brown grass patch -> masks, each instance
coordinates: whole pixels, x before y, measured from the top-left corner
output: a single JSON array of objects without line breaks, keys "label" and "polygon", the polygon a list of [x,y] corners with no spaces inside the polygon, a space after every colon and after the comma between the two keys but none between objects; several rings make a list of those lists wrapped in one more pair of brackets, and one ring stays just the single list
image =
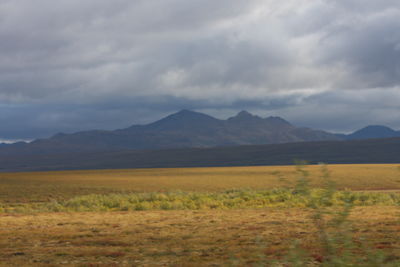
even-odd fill
[{"label": "brown grass patch", "polygon": [[[319,248],[315,246],[316,230],[309,218],[309,212],[303,209],[262,209],[264,210],[160,211],[97,213],[72,213],[44,214],[17,216],[0,216],[0,262],[5,265],[31,265],[52,266],[61,264],[80,266],[116,264],[116,266],[152,266],[156,264],[190,266],[218,266],[231,263],[232,258],[237,258],[248,265],[261,255],[278,258],[286,254],[294,240],[299,240],[317,259]],[[400,257],[400,230],[398,211],[395,207],[356,207],[350,218],[353,225],[353,233],[356,240],[367,240],[367,245],[383,251],[393,258]],[[94,228],[99,230],[93,233]]]}]

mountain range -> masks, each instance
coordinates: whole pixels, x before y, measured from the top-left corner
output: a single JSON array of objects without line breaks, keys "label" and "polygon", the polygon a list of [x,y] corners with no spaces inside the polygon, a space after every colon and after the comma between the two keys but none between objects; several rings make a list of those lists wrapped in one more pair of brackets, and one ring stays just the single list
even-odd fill
[{"label": "mountain range", "polygon": [[262,118],[245,111],[241,111],[237,115],[226,120],[220,120],[205,114],[188,110],[182,110],[155,122],[144,125],[134,125],[128,128],[111,131],[99,130],[86,131],[69,134],[60,133],[46,139],[39,139],[29,143],[20,142],[15,144],[0,144],[0,155],[38,155],[72,153],[81,153],[101,151],[142,150],[168,149],[175,148],[200,148],[245,145],[274,144],[319,141],[336,141],[396,137],[400,137],[400,132],[384,126],[368,126],[349,135],[339,134],[295,126],[280,117],[272,117]]}]

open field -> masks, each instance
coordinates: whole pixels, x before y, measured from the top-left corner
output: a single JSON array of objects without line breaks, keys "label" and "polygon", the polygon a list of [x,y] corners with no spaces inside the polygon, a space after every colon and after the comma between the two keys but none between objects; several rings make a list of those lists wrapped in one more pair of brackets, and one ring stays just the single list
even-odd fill
[{"label": "open field", "polygon": [[[259,190],[271,189],[284,186],[289,184],[293,186],[297,180],[299,174],[294,166],[264,166],[262,167],[231,167],[197,168],[145,169],[109,170],[69,171],[17,173],[0,173],[0,202],[33,202],[66,199],[81,195],[135,192],[166,192],[181,191],[214,192],[245,188]],[[399,164],[388,164],[364,165],[329,165],[330,178],[337,183],[337,189],[366,190],[400,190],[400,177]],[[321,167],[317,165],[305,167],[310,173],[311,186],[321,186]]]},{"label": "open field", "polygon": [[[245,167],[113,170],[17,173],[0,173],[0,266],[242,266],[320,266],[327,261],[327,248],[323,238],[330,240],[333,252],[343,257],[379,260],[379,264],[369,266],[400,266],[400,165],[390,164],[377,165],[328,165],[329,175],[323,171],[323,166],[307,166],[300,170],[293,166],[269,167]],[[339,191],[333,191],[326,184],[327,176],[335,182]],[[303,250],[307,251],[307,262],[300,263],[304,256],[295,256]],[[302,184],[305,177],[309,184]],[[361,264],[345,266],[368,266]],[[339,264],[323,266],[343,266]]]},{"label": "open field", "polygon": [[[260,257],[275,258],[283,257],[295,240],[300,240],[303,247],[313,251],[314,258],[318,259],[318,254],[321,249],[315,241],[317,237],[317,230],[310,219],[308,211],[303,209],[265,209],[263,210],[246,210],[176,211],[152,211],[105,213],[53,213],[30,215],[0,215],[0,261],[3,265],[14,266],[30,266],[34,265],[47,266],[217,266],[254,266]],[[367,240],[367,244],[370,248],[385,252],[389,260],[397,259],[400,255],[399,233],[400,228],[397,208],[362,207],[355,209],[350,219],[353,223],[354,241],[361,243],[363,238]]]}]

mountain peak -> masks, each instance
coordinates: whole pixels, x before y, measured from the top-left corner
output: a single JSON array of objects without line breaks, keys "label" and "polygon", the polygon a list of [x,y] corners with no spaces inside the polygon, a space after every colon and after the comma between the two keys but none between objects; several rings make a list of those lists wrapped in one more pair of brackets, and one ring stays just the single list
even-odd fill
[{"label": "mountain peak", "polygon": [[191,110],[185,109],[183,109],[171,115],[178,115],[178,114],[182,115],[197,114],[199,113]]},{"label": "mountain peak", "polygon": [[353,133],[354,134],[360,133],[371,134],[395,134],[396,132],[396,131],[386,126],[380,125],[369,125]]},{"label": "mountain peak", "polygon": [[[201,118],[214,119],[216,119],[206,114],[190,110],[186,109],[183,109],[166,117],[163,119],[197,119]],[[163,120],[162,118],[161,120]]]},{"label": "mountain peak", "polygon": [[254,115],[245,110],[243,110],[239,112],[236,116],[238,117],[253,116],[254,116]]},{"label": "mountain peak", "polygon": [[229,120],[242,120],[240,121],[244,120],[248,120],[261,119],[261,118],[248,112],[248,111],[243,110],[241,111],[235,116],[228,119]]},{"label": "mountain peak", "polygon": [[164,130],[177,130],[185,128],[193,128],[204,127],[207,125],[219,123],[219,120],[208,115],[202,113],[189,110],[183,109],[164,118],[148,125],[147,126],[153,129]]},{"label": "mountain peak", "polygon": [[363,139],[380,138],[399,137],[400,133],[386,126],[380,125],[369,125],[347,136],[347,139]]},{"label": "mountain peak", "polygon": [[382,125],[369,125],[365,127],[360,130],[383,130],[393,132],[394,130],[389,127]]}]

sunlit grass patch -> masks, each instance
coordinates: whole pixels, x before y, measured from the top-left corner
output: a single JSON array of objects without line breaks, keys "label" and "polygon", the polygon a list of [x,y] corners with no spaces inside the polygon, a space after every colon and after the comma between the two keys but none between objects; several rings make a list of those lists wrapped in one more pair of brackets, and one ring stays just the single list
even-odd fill
[{"label": "sunlit grass patch", "polygon": [[306,196],[296,189],[283,189],[263,190],[231,190],[223,192],[177,192],[155,193],[101,194],[94,194],[76,197],[63,201],[55,201],[40,203],[31,203],[7,205],[3,203],[0,207],[1,212],[81,212],[130,211],[153,210],[195,210],[218,209],[256,209],[270,207],[295,207],[306,208],[312,205],[318,205],[326,207],[333,206],[341,206],[351,203],[356,206],[370,206],[374,205],[385,206],[393,206],[400,205],[400,194],[396,193],[370,192],[335,191],[330,199],[324,198],[327,193],[327,189],[310,189],[309,195]]},{"label": "sunlit grass patch", "polygon": [[[287,185],[294,186],[298,175],[294,166],[258,166],[256,167],[178,168],[164,169],[142,169],[108,170],[64,171],[44,172],[12,173],[0,173],[0,202],[9,203],[21,203],[48,202],[52,200],[63,201],[79,196],[94,194],[105,195],[115,193],[140,193],[163,192],[175,192],[180,190],[186,192],[224,192],[228,190],[246,188],[254,190],[269,190]],[[358,165],[329,165],[330,178],[336,183],[338,190],[400,190],[400,173],[396,164],[360,164]],[[311,187],[322,187],[320,166],[307,166]]]}]

